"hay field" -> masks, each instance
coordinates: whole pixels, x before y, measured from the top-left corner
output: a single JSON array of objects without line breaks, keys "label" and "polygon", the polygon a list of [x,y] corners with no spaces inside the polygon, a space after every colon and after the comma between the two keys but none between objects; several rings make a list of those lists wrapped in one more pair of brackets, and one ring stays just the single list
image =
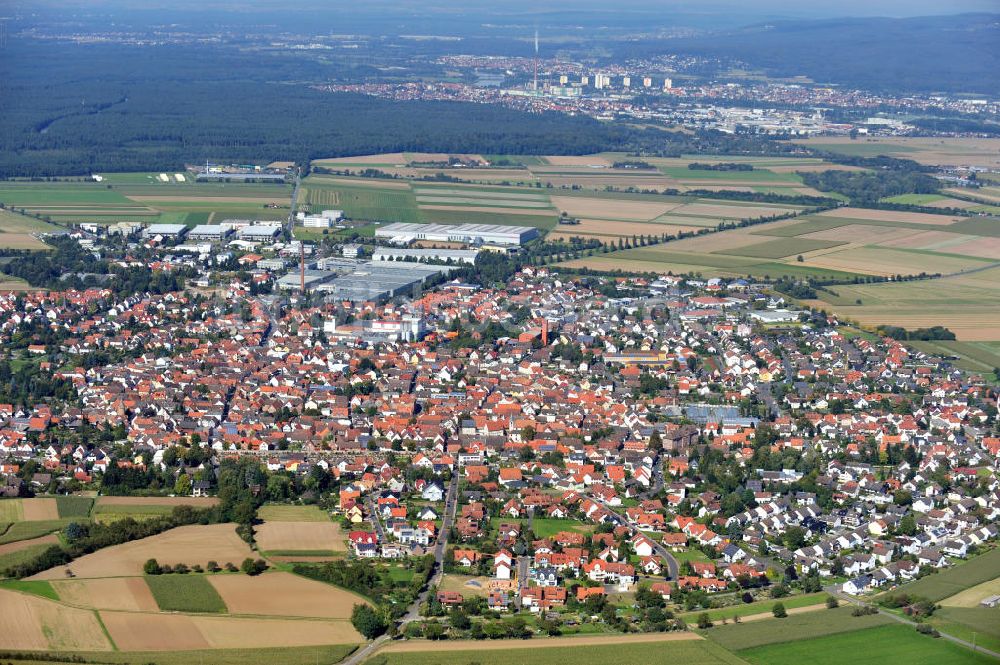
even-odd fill
[{"label": "hay field", "polygon": [[236,535],[234,524],[184,526],[147,538],[103,549],[75,560],[67,566],[60,566],[40,573],[30,579],[65,579],[69,568],[77,578],[89,578],[119,576],[137,576],[142,574],[142,566],[149,558],[155,558],[162,564],[204,564],[212,559],[220,563],[231,562],[238,563],[253,554],[248,545]]},{"label": "hay field", "polygon": [[387,165],[398,165],[403,166],[408,162],[407,157],[401,152],[395,153],[387,153],[347,157],[333,158],[324,158],[316,160],[313,163],[319,166],[328,165],[342,167],[353,164],[368,166]]},{"label": "hay field", "polygon": [[26,521],[31,521],[54,520],[59,519],[59,515],[56,500],[55,498],[33,498],[29,499],[22,499],[23,519]]},{"label": "hay field", "polygon": [[979,607],[980,602],[987,597],[1000,594],[1000,578],[984,582],[959,592],[954,595],[940,601],[941,605],[949,607],[959,607],[968,608]]},{"label": "hay field", "polygon": [[268,521],[256,528],[255,537],[259,548],[266,552],[290,552],[294,551],[311,552],[325,551],[346,552],[345,536],[341,531],[339,525],[330,521],[324,523],[308,521],[303,522],[283,521]]},{"label": "hay field", "polygon": [[260,520],[267,521],[317,522],[330,522],[330,516],[322,509],[314,505],[265,504],[258,509],[257,515]]},{"label": "hay field", "polygon": [[100,616],[115,643],[121,651],[166,651],[203,649],[258,648],[289,646],[303,646],[362,643],[364,639],[351,625],[349,621],[288,619],[262,619],[198,616],[175,614],[150,614],[102,611]]},{"label": "hay field", "polygon": [[892,210],[880,210],[851,207],[843,207],[818,213],[815,217],[822,218],[844,218],[856,220],[865,220],[899,222],[911,224],[925,224],[939,226],[946,226],[963,220],[965,218],[925,213],[896,211]]},{"label": "hay field", "polygon": [[591,166],[610,168],[613,162],[601,155],[583,155],[581,156],[544,156],[544,162],[553,166],[560,166],[577,167],[582,166],[586,167]]},{"label": "hay field", "polygon": [[213,575],[206,578],[220,595],[232,614],[340,619],[349,619],[354,605],[369,603],[364,598],[348,591],[320,582],[311,580],[286,572],[270,572],[258,576],[236,575]]},{"label": "hay field", "polygon": [[111,647],[95,615],[90,611],[70,607],[35,596],[0,589],[0,650],[110,651]]},{"label": "hay field", "polygon": [[613,198],[596,198],[568,196],[552,196],[551,201],[555,207],[571,216],[585,218],[599,218],[609,220],[632,221],[650,221],[667,213],[683,204],[671,201],[660,202],[640,200],[629,200]]},{"label": "hay field", "polygon": [[51,583],[61,599],[67,603],[103,610],[111,610],[149,612],[157,612],[159,608],[144,577],[110,577],[108,578],[60,580],[55,580]]}]

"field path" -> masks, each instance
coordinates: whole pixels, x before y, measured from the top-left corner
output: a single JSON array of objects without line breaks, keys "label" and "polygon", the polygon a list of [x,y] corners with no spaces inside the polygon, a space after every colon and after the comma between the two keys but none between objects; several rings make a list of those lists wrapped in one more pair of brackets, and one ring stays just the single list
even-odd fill
[{"label": "field path", "polygon": [[440,642],[424,640],[394,642],[379,650],[385,652],[462,651],[469,650],[481,651],[519,649],[530,649],[560,647],[580,647],[604,645],[697,640],[704,638],[692,632],[667,632],[669,633],[595,635],[542,638],[527,640],[499,640],[495,641],[461,640]]}]

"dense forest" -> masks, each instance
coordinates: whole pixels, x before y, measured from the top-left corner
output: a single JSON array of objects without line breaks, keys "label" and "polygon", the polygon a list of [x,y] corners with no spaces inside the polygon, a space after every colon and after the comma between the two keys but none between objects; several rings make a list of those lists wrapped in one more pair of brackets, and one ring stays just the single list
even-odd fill
[{"label": "dense forest", "polygon": [[207,160],[261,162],[281,159],[301,162],[322,157],[401,151],[477,152],[496,154],[581,154],[605,150],[672,156],[687,152],[746,154],[786,153],[805,149],[753,136],[732,136],[717,132],[701,132],[691,135],[555,113],[528,113],[490,105],[454,102],[394,101],[353,94],[326,92],[309,87],[333,73],[315,61],[246,54],[234,49],[209,46],[198,47],[47,44],[12,39],[0,69],[7,90],[0,97],[0,112],[6,131],[0,133],[0,177],[77,175],[100,172],[180,169],[183,165]]}]

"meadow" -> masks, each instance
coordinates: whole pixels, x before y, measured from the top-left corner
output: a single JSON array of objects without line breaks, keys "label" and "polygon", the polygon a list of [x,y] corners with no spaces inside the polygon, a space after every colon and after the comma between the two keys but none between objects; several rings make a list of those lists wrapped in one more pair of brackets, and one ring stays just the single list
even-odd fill
[{"label": "meadow", "polygon": [[942,639],[936,639],[917,633],[912,627],[897,624],[881,626],[853,632],[809,639],[800,639],[738,651],[738,655],[754,665],[796,665],[807,662],[816,665],[835,665],[845,662],[845,658],[854,663],[880,665],[961,665],[975,663],[995,663],[993,659],[981,654],[975,654],[963,647]]},{"label": "meadow", "polygon": [[1000,547],[972,558],[963,563],[946,568],[901,586],[890,594],[899,591],[922,597],[935,602],[939,602],[971,587],[1000,577]]},{"label": "meadow", "polygon": [[[791,596],[777,600],[768,599],[749,603],[743,603],[735,605],[706,611],[711,621],[716,622],[725,619],[730,622],[736,615],[740,618],[763,614],[770,614],[775,603],[780,602],[789,610],[807,607],[822,606],[826,603],[827,593],[816,593]],[[679,615],[682,619],[691,624],[696,623],[702,611],[694,611]]]},{"label": "meadow", "polygon": [[205,575],[199,574],[148,575],[145,579],[160,610],[165,611],[192,612],[211,612],[215,613],[226,612],[227,608],[221,597]]},{"label": "meadow", "polygon": [[772,619],[736,624],[718,625],[700,632],[708,639],[729,650],[736,651],[789,641],[791,639],[808,639],[843,633],[852,633],[867,628],[894,623],[892,618],[879,614],[856,617],[850,615],[853,608],[845,605],[835,609],[826,609],[790,615],[783,619]]}]

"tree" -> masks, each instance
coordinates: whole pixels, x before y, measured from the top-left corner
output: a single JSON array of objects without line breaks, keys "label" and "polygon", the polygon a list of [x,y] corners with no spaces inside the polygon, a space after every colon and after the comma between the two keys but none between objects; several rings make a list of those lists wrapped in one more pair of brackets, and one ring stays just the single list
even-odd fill
[{"label": "tree", "polygon": [[445,630],[444,626],[436,621],[425,622],[423,631],[425,637],[429,640],[438,640],[446,638]]},{"label": "tree", "polygon": [[459,630],[468,630],[471,626],[471,621],[467,615],[459,608],[456,607],[450,611],[449,619],[451,626]]},{"label": "tree", "polygon": [[190,494],[192,485],[191,480],[187,473],[181,472],[176,481],[174,487],[174,493],[179,496],[186,496]]},{"label": "tree", "polygon": [[699,629],[704,629],[711,628],[713,624],[709,617],[708,613],[704,612],[699,614],[697,620],[697,625]]},{"label": "tree", "polygon": [[247,557],[242,563],[240,567],[243,573],[252,576],[258,575],[267,570],[267,563],[262,559],[254,559]]},{"label": "tree", "polygon": [[784,604],[780,602],[776,602],[772,608],[772,613],[775,618],[785,618],[788,616]]},{"label": "tree", "polygon": [[[388,623],[382,613],[377,611],[367,604],[355,604],[353,608],[351,620],[353,626],[363,635],[369,640],[373,639],[386,632],[388,628]],[[425,626],[425,635],[427,631]]]},{"label": "tree", "polygon": [[826,602],[826,607],[829,609],[834,609],[839,607],[839,601],[836,597],[832,596],[828,596]]},{"label": "tree", "polygon": [[151,558],[146,561],[143,567],[144,574],[149,575],[159,575],[162,571],[161,567],[158,562],[155,558]]},{"label": "tree", "polygon": [[901,535],[912,536],[916,534],[917,528],[913,514],[912,513],[903,516],[900,520],[897,530]]}]

